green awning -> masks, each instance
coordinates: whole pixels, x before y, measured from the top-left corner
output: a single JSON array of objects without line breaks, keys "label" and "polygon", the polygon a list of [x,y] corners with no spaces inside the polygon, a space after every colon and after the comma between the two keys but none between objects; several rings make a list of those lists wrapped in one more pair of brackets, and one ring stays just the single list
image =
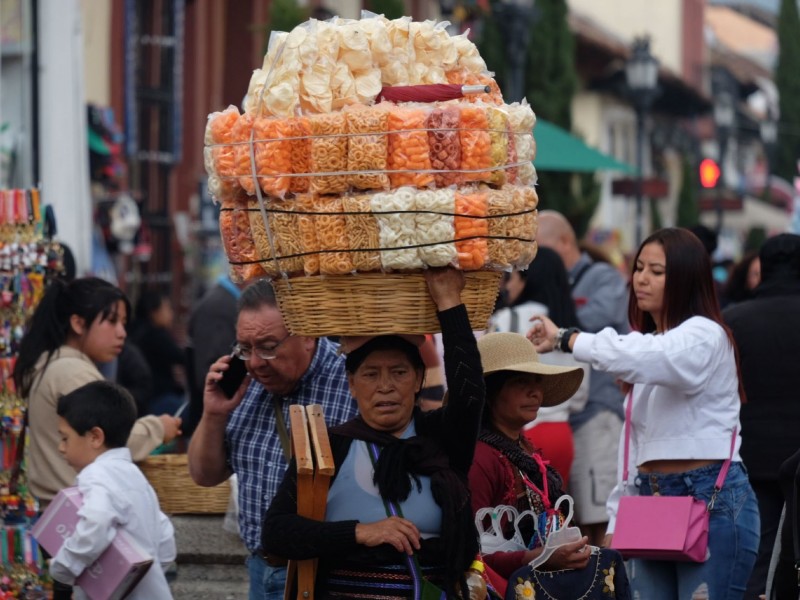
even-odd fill
[{"label": "green awning", "polygon": [[621,171],[628,174],[635,174],[636,170],[633,166],[626,164],[587,145],[581,140],[565,130],[543,119],[537,119],[534,131],[534,135],[537,150],[534,162],[537,171],[592,172],[602,170]]},{"label": "green awning", "polygon": [[89,147],[92,152],[106,156],[111,154],[110,150],[100,134],[90,126],[88,128],[88,137]]}]

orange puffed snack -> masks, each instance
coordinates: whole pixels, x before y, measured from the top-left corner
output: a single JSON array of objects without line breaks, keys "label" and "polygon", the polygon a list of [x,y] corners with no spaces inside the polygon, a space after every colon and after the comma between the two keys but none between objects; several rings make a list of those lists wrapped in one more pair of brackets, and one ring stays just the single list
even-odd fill
[{"label": "orange puffed snack", "polygon": [[327,275],[341,275],[353,272],[355,268],[350,254],[350,248],[347,233],[347,225],[341,196],[318,196],[314,202],[315,217],[316,235],[320,250],[319,261],[320,274]]},{"label": "orange puffed snack", "polygon": [[[289,122],[291,133],[291,152],[292,172],[297,174],[310,172],[311,147],[311,129],[307,118],[303,117],[291,118]],[[292,177],[289,186],[289,190],[294,193],[305,192],[309,190],[310,181],[308,177]]]},{"label": "orange puffed snack", "polygon": [[288,191],[291,177],[287,177],[292,171],[291,139],[291,128],[288,120],[265,117],[257,117],[254,122],[255,154],[256,165],[261,189],[267,194],[281,198],[285,196]]},{"label": "orange puffed snack", "polygon": [[237,120],[232,129],[231,134],[233,146],[233,152],[235,160],[235,174],[241,187],[250,195],[255,194],[255,179],[253,176],[253,166],[251,163],[251,135],[253,128],[254,117],[249,114],[243,114]]},{"label": "orange puffed snack", "polygon": [[249,198],[245,192],[240,190],[235,197],[224,198],[219,219],[221,237],[228,261],[231,265],[231,278],[236,282],[244,282],[263,275],[263,271],[259,263],[259,257],[251,234],[249,210],[256,205],[248,205]]},{"label": "orange puffed snack", "polygon": [[479,75],[471,73],[465,69],[453,69],[445,73],[446,80],[451,84],[474,85],[480,85],[489,86],[490,90],[489,93],[469,94],[464,97],[464,100],[471,102],[480,102],[497,105],[504,104],[502,93],[497,83],[493,78],[483,74]]},{"label": "orange puffed snack", "polygon": [[[236,107],[231,106],[224,111],[213,113],[209,116],[205,137],[206,168],[209,173],[210,178],[218,180],[216,194],[218,198],[234,194],[239,188],[235,175],[235,158],[233,142],[233,129],[239,119],[239,112]],[[212,169],[217,176],[212,175]]]},{"label": "orange puffed snack", "polygon": [[[251,204],[255,210],[250,210],[250,222],[251,232],[258,256],[261,260],[261,266],[267,276],[275,278],[283,272],[291,275],[302,274],[304,270],[304,264],[301,256],[302,252],[297,234],[297,227],[296,216],[290,212],[294,203],[278,199],[274,199],[266,203],[264,213],[260,210],[257,199],[251,197]],[[275,251],[273,256],[273,247]]]},{"label": "orange puffed snack", "polygon": [[458,128],[460,123],[460,111],[455,105],[435,109],[428,115],[425,125],[427,129],[428,141],[432,167],[435,171],[434,180],[436,187],[445,187],[458,184],[463,181],[462,174],[458,171],[461,167],[461,147]]},{"label": "orange puffed snack", "polygon": [[[389,188],[389,179],[384,171],[387,167],[388,141],[388,111],[383,107],[361,107],[346,111],[348,130],[348,152],[347,171],[352,172],[348,176],[348,182],[352,187],[364,190],[375,189],[385,190]],[[360,171],[381,171],[377,173],[356,173]]]},{"label": "orange puffed snack", "polygon": [[390,108],[388,122],[390,132],[387,165],[390,172],[389,176],[392,188],[396,188],[404,186],[429,187],[433,182],[432,169],[429,151],[427,133],[425,129],[426,113],[422,108]]},{"label": "orange puffed snack", "polygon": [[303,255],[304,271],[307,276],[318,275],[320,268],[319,242],[317,238],[315,219],[315,194],[298,194],[295,199],[297,209],[301,214],[298,215],[297,221],[299,234]]},{"label": "orange puffed snack", "polygon": [[488,213],[488,196],[485,190],[476,190],[467,192],[456,192],[455,199],[455,212],[454,223],[457,255],[459,268],[465,271],[482,269],[488,260],[488,246],[486,237],[488,233],[488,223],[486,217]]},{"label": "orange puffed snack", "polygon": [[466,105],[461,107],[460,113],[461,123],[460,137],[461,153],[461,165],[464,181],[488,181],[490,177],[490,172],[481,170],[491,167],[491,142],[488,127],[488,121],[485,109]]},{"label": "orange puffed snack", "polygon": [[310,184],[310,191],[319,194],[332,194],[345,192],[347,188],[347,177],[343,175],[319,175],[323,173],[338,173],[347,171],[348,149],[347,122],[344,112],[313,115],[308,118],[312,133],[311,156],[311,170],[313,174]]}]

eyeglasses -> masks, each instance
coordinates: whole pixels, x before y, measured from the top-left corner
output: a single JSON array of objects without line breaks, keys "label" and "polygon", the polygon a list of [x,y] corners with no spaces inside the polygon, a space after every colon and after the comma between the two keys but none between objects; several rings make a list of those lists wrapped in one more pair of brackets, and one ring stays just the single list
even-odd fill
[{"label": "eyeglasses", "polygon": [[237,343],[233,347],[233,354],[238,358],[244,361],[248,361],[252,359],[254,355],[263,360],[271,360],[277,358],[277,350],[285,341],[291,337],[291,332],[282,339],[275,343],[268,346],[263,345],[254,347],[255,348],[244,347]]}]

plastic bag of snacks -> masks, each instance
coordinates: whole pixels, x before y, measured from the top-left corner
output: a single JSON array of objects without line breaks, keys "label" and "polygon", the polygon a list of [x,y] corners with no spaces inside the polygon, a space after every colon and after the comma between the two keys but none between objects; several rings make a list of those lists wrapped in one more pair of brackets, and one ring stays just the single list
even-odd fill
[{"label": "plastic bag of snacks", "polygon": [[454,219],[456,246],[459,268],[464,271],[477,270],[484,267],[488,259],[488,248],[486,236],[488,235],[488,220],[484,217],[488,216],[488,194],[485,188],[480,189],[460,190],[455,193],[455,211],[456,215]]},{"label": "plastic bag of snacks", "polygon": [[421,269],[424,265],[418,254],[416,235],[416,227],[414,215],[416,204],[415,199],[417,192],[414,188],[406,187],[389,192],[373,194],[371,201],[371,209],[378,222],[381,253],[380,252],[382,268],[387,271],[400,271]]},{"label": "plastic bag of snacks", "polygon": [[[312,131],[311,154],[311,170],[314,174],[311,178],[310,191],[319,194],[331,194],[342,193],[347,190],[347,177],[343,174],[347,169],[348,152],[347,119],[345,113],[330,113],[310,116],[309,123]],[[324,175],[324,173],[339,173],[331,175]]]},{"label": "plastic bag of snacks", "polygon": [[387,163],[391,185],[394,188],[410,185],[421,188],[431,186],[434,180],[431,171],[432,167],[426,128],[427,111],[422,108],[413,108],[397,107],[390,109],[388,121],[389,129],[389,154]]},{"label": "plastic bag of snacks", "polygon": [[377,220],[371,211],[371,194],[362,194],[360,195],[347,195],[342,198],[347,229],[347,235],[352,253],[352,260],[354,268],[360,272],[381,271],[380,236]]},{"label": "plastic bag of snacks", "polygon": [[[388,112],[384,107],[380,106],[361,108],[344,111],[347,119],[348,141],[347,169],[350,173],[348,177],[348,182],[351,187],[365,190],[372,189],[389,189],[389,178],[385,172],[387,166],[388,144]],[[358,173],[362,171],[380,171],[377,173]]]},{"label": "plastic bag of snacks", "polygon": [[416,205],[418,209],[425,208],[416,213],[416,224],[418,251],[419,258],[429,267],[438,267],[457,264],[456,255],[454,218],[455,208],[455,190],[450,188],[435,190],[424,190],[417,193],[416,198]]}]

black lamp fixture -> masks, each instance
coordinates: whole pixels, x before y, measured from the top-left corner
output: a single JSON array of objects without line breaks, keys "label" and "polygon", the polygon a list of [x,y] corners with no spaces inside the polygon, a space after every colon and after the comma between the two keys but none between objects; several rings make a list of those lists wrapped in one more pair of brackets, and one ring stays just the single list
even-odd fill
[{"label": "black lamp fixture", "polygon": [[642,188],[645,135],[645,119],[652,104],[659,92],[658,81],[659,62],[652,54],[650,50],[650,40],[647,36],[634,39],[630,56],[625,67],[626,82],[631,101],[636,111],[637,123],[636,164],[637,169],[635,190],[636,194],[636,229],[635,239],[637,248],[641,244],[643,224],[643,192]]}]

